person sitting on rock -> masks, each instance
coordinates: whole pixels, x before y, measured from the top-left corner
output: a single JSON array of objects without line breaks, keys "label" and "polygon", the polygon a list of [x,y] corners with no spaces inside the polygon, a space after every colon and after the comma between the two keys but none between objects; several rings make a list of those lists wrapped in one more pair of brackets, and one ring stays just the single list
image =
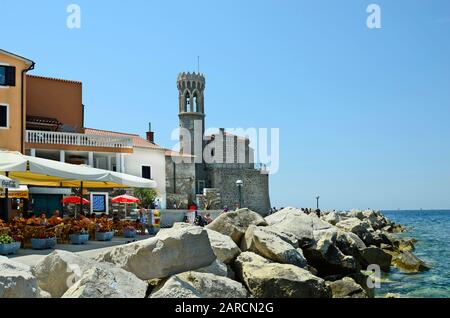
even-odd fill
[{"label": "person sitting on rock", "polygon": [[195,218],[194,224],[198,226],[203,227],[207,224],[205,220],[202,215],[197,215]]},{"label": "person sitting on rock", "polygon": [[320,209],[316,209],[315,211],[316,215],[320,218],[321,214],[321,210]]},{"label": "person sitting on rock", "polygon": [[210,213],[207,213],[205,217],[205,220],[207,224],[213,223],[212,222],[213,220]]}]

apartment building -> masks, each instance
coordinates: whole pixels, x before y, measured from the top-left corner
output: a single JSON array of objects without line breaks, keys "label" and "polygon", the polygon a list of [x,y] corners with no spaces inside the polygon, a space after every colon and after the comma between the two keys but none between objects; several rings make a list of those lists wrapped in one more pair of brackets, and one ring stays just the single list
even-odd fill
[{"label": "apartment building", "polygon": [[[153,142],[153,133],[147,135],[152,136],[151,140],[142,138],[138,135],[85,128],[84,120],[83,89],[83,82],[25,74],[34,67],[35,62],[0,49],[0,149],[16,151],[32,156],[74,164],[83,164],[98,168],[125,173],[154,180],[157,184],[158,199],[164,209],[166,200],[165,179],[165,150]],[[63,196],[71,194],[72,189],[60,188],[30,187],[29,194],[34,211],[51,211],[55,209],[62,209],[61,203]],[[108,197],[106,190],[104,194]]]}]

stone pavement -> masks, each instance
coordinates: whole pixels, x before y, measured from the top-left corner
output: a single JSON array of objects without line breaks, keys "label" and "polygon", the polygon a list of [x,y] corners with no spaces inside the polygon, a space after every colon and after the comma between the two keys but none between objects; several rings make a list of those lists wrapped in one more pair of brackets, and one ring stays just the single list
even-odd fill
[{"label": "stone pavement", "polygon": [[[105,242],[97,241],[90,241],[83,245],[58,244],[55,249],[68,251],[88,257],[92,258],[96,257],[100,253],[109,250],[116,246],[125,244],[129,243],[133,241],[133,239],[120,237],[114,237],[112,241]],[[24,249],[20,249],[16,255],[9,255],[8,257],[13,260],[27,265],[32,266],[39,262],[43,258],[51,253],[55,250],[42,250]],[[138,241],[150,238],[151,236],[147,235],[143,236],[137,236],[136,239]]]}]

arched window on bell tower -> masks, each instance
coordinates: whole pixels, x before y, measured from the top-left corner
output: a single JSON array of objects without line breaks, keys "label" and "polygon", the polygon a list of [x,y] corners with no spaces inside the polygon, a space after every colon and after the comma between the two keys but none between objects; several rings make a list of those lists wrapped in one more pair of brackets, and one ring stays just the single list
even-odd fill
[{"label": "arched window on bell tower", "polygon": [[195,92],[193,96],[193,111],[195,112],[199,112],[198,96],[198,92]]},{"label": "arched window on bell tower", "polygon": [[186,91],[185,95],[184,112],[189,112],[190,110],[188,109],[192,107],[191,104],[191,100],[189,91]]}]

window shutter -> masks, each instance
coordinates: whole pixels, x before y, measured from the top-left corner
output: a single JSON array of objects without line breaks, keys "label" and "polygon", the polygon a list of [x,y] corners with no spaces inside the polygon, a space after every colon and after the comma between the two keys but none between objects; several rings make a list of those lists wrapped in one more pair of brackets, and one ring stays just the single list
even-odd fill
[{"label": "window shutter", "polygon": [[8,66],[7,68],[6,66],[6,85],[9,86],[16,86],[16,68],[12,66]]}]

